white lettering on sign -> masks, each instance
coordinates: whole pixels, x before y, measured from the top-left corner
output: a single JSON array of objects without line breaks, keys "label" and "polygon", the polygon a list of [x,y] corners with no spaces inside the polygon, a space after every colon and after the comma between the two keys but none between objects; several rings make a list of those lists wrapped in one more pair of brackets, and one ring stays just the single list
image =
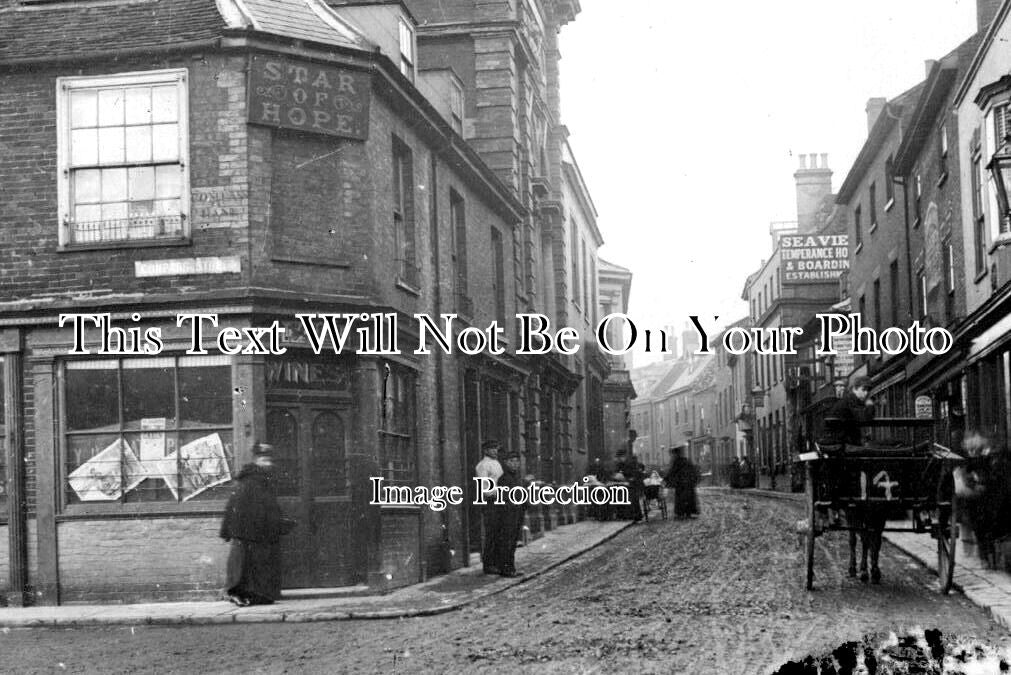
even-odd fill
[{"label": "white lettering on sign", "polygon": [[186,275],[239,273],[241,269],[239,256],[229,256],[227,257],[210,257],[135,261],[135,277],[173,276]]},{"label": "white lettering on sign", "polygon": [[885,500],[891,500],[894,498],[892,494],[892,487],[896,487],[900,483],[891,480],[887,471],[881,471],[874,476],[873,484],[877,487],[884,489],[885,493]]},{"label": "white lettering on sign", "polygon": [[[892,481],[887,471],[880,471],[873,478],[872,485],[884,491],[885,500],[893,500],[897,498],[892,495],[892,488],[899,485],[899,481]],[[868,498],[867,488],[868,478],[866,471],[860,471],[860,499],[866,501]]]}]

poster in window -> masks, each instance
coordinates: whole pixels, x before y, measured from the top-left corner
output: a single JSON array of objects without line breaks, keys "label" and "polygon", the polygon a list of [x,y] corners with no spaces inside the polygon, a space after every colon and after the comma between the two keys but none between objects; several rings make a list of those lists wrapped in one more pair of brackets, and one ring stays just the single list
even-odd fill
[{"label": "poster in window", "polygon": [[[182,446],[179,451],[179,480],[184,502],[208,489],[231,480],[231,475],[225,450],[219,435],[214,433],[195,440]],[[175,462],[174,455],[171,460]]]},{"label": "poster in window", "polygon": [[165,458],[165,438],[166,418],[142,418],[140,422],[141,426],[140,455],[139,459],[147,467],[149,462],[154,461],[159,462]]},{"label": "poster in window", "polygon": [[144,480],[147,476],[143,466],[128,444],[121,439],[117,440],[69,474],[69,484],[81,501],[107,501],[119,499],[123,493],[132,490]]},{"label": "poster in window", "polygon": [[141,434],[139,451],[140,455],[140,461],[143,466],[146,476],[152,479],[161,479],[172,493],[174,499],[178,499],[176,475],[175,442],[174,434],[170,438],[164,431],[168,423],[166,418],[141,418]]}]

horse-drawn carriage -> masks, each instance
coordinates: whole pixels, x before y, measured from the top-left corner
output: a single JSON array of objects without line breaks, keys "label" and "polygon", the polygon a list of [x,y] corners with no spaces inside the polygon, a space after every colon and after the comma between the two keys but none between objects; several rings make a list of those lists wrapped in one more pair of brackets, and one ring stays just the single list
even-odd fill
[{"label": "horse-drawn carriage", "polygon": [[[806,530],[807,588],[813,589],[815,545],[816,538],[827,531],[844,530],[850,533],[850,576],[856,576],[855,555],[857,534],[862,539],[861,579],[867,581],[867,553],[872,555],[871,581],[881,578],[876,563],[883,530],[928,533],[937,541],[938,569],[941,593],[947,593],[952,586],[957,528],[954,511],[952,467],[961,457],[935,442],[934,419],[886,418],[862,424],[875,430],[875,439],[858,446],[850,445],[815,444],[815,450],[799,456],[806,464],[807,526]],[[904,520],[909,525],[895,526],[897,520]]]}]

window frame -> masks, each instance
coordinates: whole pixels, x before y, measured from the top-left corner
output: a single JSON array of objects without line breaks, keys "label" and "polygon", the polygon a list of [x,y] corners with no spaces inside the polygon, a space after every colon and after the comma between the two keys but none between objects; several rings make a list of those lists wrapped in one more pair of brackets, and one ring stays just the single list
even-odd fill
[{"label": "window frame", "polygon": [[869,219],[870,223],[869,228],[869,232],[873,232],[878,226],[877,220],[876,193],[876,181],[872,180],[869,185],[868,190]]},{"label": "window frame", "polygon": [[884,206],[884,211],[888,212],[894,203],[894,160],[892,154],[886,158],[885,167],[885,192],[886,202]]},{"label": "window frame", "polygon": [[1000,132],[1002,126],[1005,136],[1011,136],[1011,100],[1005,97],[989,105],[984,114],[984,152],[988,160],[985,179],[984,212],[989,216],[985,218],[990,240],[987,250],[989,252],[1000,246],[1011,243],[1011,227],[1001,215],[996,196],[996,190],[992,185],[993,177],[989,169],[989,165],[993,157],[1003,144]]},{"label": "window frame", "polygon": [[[60,413],[57,418],[56,460],[57,464],[56,501],[58,519],[71,519],[81,517],[136,515],[147,515],[165,513],[219,513],[228,497],[224,494],[214,499],[183,499],[180,493],[172,500],[125,501],[126,491],[116,500],[69,502],[68,494],[70,490],[68,460],[68,437],[75,436],[102,435],[102,431],[70,430],[68,426],[67,371],[74,369],[72,364],[92,364],[80,370],[94,369],[101,363],[115,364],[119,400],[118,405],[119,428],[105,435],[118,434],[121,441],[125,436],[143,433],[141,429],[127,431],[123,417],[123,391],[122,376],[124,363],[136,363],[140,361],[171,360],[174,386],[173,398],[176,409],[175,426],[164,430],[165,435],[174,434],[178,437],[195,430],[179,423],[179,370],[190,366],[180,366],[181,360],[197,364],[191,367],[228,367],[230,378],[234,377],[234,365],[231,358],[223,354],[195,355],[176,352],[150,356],[121,356],[91,359],[69,358],[57,360],[58,396]],[[231,423],[205,427],[209,433],[220,433],[223,429],[230,437],[233,453],[229,459],[229,470],[233,481],[239,470],[236,443],[237,438],[235,410],[230,408]],[[231,378],[227,387],[233,388]]]},{"label": "window frame", "polygon": [[398,39],[399,67],[401,74],[408,78],[411,82],[415,82],[416,72],[416,51],[415,30],[402,15],[398,19]]},{"label": "window frame", "polygon": [[984,182],[981,148],[977,147],[971,153],[970,169],[971,203],[973,223],[974,267],[976,282],[987,274],[987,229],[984,190]]},{"label": "window frame", "polygon": [[466,201],[460,193],[451,187],[449,191],[450,213],[450,218],[452,230],[452,258],[454,269],[454,277],[457,300],[457,310],[469,317],[473,315],[473,304],[469,296],[469,273],[467,243],[467,228]]},{"label": "window frame", "polygon": [[391,151],[392,165],[391,217],[394,237],[395,271],[395,283],[402,288],[416,292],[420,289],[420,271],[417,265],[417,238],[415,216],[414,167],[412,150],[401,138],[393,134]]},{"label": "window frame", "polygon": [[856,247],[857,251],[859,251],[862,245],[863,239],[861,218],[862,204],[857,204],[854,209],[853,214],[854,227]]},{"label": "window frame", "polygon": [[913,202],[913,229],[919,227],[921,220],[922,212],[921,214],[922,185],[922,173],[918,170],[914,175],[914,183],[913,187],[914,191]]},{"label": "window frame", "polygon": [[948,166],[947,161],[949,152],[948,131],[947,122],[942,122],[939,128],[938,149],[938,173],[937,186],[940,187],[946,180],[948,176]]},{"label": "window frame", "polygon": [[[175,245],[190,243],[191,225],[189,140],[190,112],[188,81],[188,69],[174,68],[95,75],[57,77],[56,84],[58,241],[60,250],[94,249]],[[72,120],[71,115],[71,94],[75,91],[90,89],[106,89],[116,87],[149,86],[175,84],[178,98],[179,113],[178,120],[178,163],[180,167],[180,232],[178,236],[115,239],[83,242],[72,242],[71,230],[72,226],[71,212],[73,205],[71,197],[72,170],[70,161]],[[127,162],[123,162],[112,166],[157,166],[159,162]]]},{"label": "window frame", "polygon": [[[389,484],[413,487],[419,483],[418,392],[419,374],[412,369],[395,362],[386,362],[380,392],[380,427],[377,431],[380,444],[379,451],[380,472]],[[408,469],[394,469],[388,466],[390,458],[398,455],[399,447],[390,452],[390,444],[406,447],[406,452],[401,459],[406,459],[410,465]],[[398,411],[397,398],[401,392],[407,397],[403,408]],[[399,477],[394,471],[405,471],[409,474],[407,478]]]}]

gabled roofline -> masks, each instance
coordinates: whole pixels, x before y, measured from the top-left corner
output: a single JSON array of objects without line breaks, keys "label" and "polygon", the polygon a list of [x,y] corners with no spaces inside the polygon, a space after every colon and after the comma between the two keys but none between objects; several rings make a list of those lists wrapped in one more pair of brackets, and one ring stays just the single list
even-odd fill
[{"label": "gabled roofline", "polygon": [[857,189],[866,172],[871,165],[878,152],[898,122],[901,111],[901,107],[893,112],[894,105],[888,101],[879,114],[868,136],[837,194],[835,200],[837,204],[847,204]]},{"label": "gabled roofline", "polygon": [[895,155],[892,173],[897,176],[903,176],[911,170],[928,137],[946,96],[954,84],[957,73],[957,65],[944,66],[942,62],[938,62],[932,68],[923,91],[914,109],[911,121]]},{"label": "gabled roofline", "polygon": [[1011,0],[1004,0],[995,15],[971,61],[953,99],[953,106],[957,108],[962,103],[973,80],[978,73],[984,59],[995,37],[997,32],[1004,22],[1011,10]]},{"label": "gabled roofline", "polygon": [[[868,169],[895,126],[899,124],[910,99],[925,83],[920,82],[887,102],[878,116],[869,135],[837,194],[835,204],[847,204],[855,192]],[[900,125],[899,133],[903,133]]]}]

